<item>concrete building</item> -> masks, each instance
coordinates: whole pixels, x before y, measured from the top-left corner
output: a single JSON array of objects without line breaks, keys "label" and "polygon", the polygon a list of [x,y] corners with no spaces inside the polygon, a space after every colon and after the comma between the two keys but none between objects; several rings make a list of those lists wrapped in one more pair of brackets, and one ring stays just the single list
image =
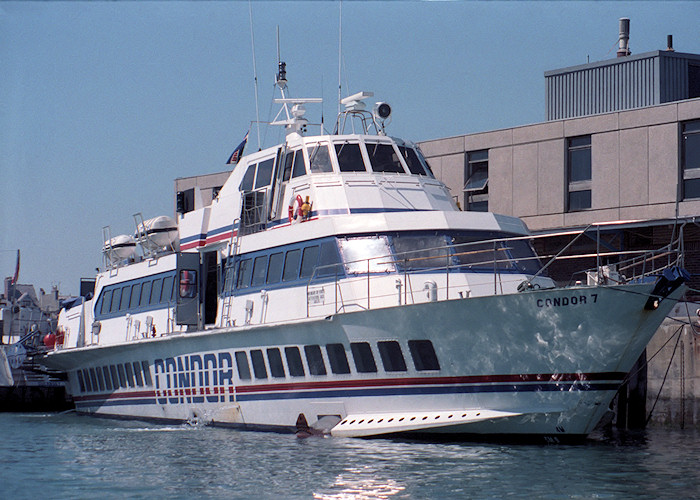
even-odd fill
[{"label": "concrete building", "polygon": [[[546,122],[421,142],[420,146],[436,176],[446,183],[465,210],[490,211],[522,218],[534,233],[547,234],[609,221],[619,222],[601,228],[602,243],[612,251],[658,248],[669,243],[682,227],[686,267],[692,274],[688,299],[700,300],[700,55],[677,53],[670,47],[666,50],[630,56],[620,36],[619,58],[545,73],[546,103]],[[667,322],[649,346],[665,348],[648,366],[642,362],[634,390],[621,396],[633,400],[617,414],[621,424],[643,424],[658,396],[651,422],[679,425],[700,425],[700,326],[678,328],[678,323]],[[570,237],[537,240],[538,253],[545,256],[561,248]],[[697,305],[692,305],[690,318],[684,306],[675,309],[681,320],[697,322]],[[571,269],[552,269],[552,277],[564,281],[571,275]],[[580,243],[595,250],[592,239]],[[664,376],[670,364],[671,382]],[[664,345],[671,334],[679,336]]]}]

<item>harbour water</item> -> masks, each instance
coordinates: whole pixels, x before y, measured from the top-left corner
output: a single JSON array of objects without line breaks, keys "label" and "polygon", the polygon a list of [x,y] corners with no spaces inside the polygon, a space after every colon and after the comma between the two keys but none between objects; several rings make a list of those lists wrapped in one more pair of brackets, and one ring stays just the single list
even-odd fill
[{"label": "harbour water", "polygon": [[238,431],[206,427],[170,426],[79,417],[75,414],[0,414],[2,441],[0,448],[0,497],[8,499],[119,498],[259,498],[312,499],[545,498],[697,498],[700,493],[700,432],[659,430],[603,437],[577,445],[548,445],[414,442],[383,439],[298,438],[292,435]]}]

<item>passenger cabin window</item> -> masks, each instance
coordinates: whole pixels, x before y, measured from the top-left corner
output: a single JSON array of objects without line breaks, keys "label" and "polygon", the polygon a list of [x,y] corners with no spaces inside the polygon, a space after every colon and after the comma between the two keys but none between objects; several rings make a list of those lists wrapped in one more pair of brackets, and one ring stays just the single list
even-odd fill
[{"label": "passenger cabin window", "polygon": [[399,343],[396,341],[383,341],[378,343],[378,347],[380,355],[385,371],[390,372],[403,371],[407,370],[404,358]]},{"label": "passenger cabin window", "polygon": [[340,343],[326,344],[326,349],[332,373],[337,374],[349,374],[350,370],[344,346]]},{"label": "passenger cabin window", "polygon": [[284,254],[281,252],[270,255],[268,265],[266,283],[268,284],[280,282],[284,259]]},{"label": "passenger cabin window", "polygon": [[237,277],[237,281],[236,288],[246,288],[250,286],[250,281],[252,274],[252,259],[246,259],[239,262]]},{"label": "passenger cabin window", "polygon": [[268,362],[270,367],[270,370],[272,377],[279,378],[285,378],[285,372],[279,348],[268,348],[267,351]]},{"label": "passenger cabin window", "polygon": [[250,354],[253,367],[253,371],[256,379],[267,379],[267,372],[262,352],[261,350],[251,350]]},{"label": "passenger cabin window", "polygon": [[287,360],[287,365],[291,376],[296,377],[302,376],[301,377],[305,376],[305,372],[299,349],[293,346],[291,347],[285,347],[285,356]]},{"label": "passenger cabin window", "polygon": [[440,370],[440,366],[431,341],[429,340],[408,340],[409,349],[414,363],[415,368],[417,371]]},{"label": "passenger cabin window", "polygon": [[349,238],[339,239],[338,241],[345,265],[345,269],[348,274],[355,274],[385,272],[395,272],[395,267],[392,261],[391,250],[386,236],[380,235],[381,236]]},{"label": "passenger cabin window", "polygon": [[297,279],[299,271],[299,265],[301,254],[301,249],[296,249],[287,252],[286,255],[283,273],[283,281],[289,281]]},{"label": "passenger cabin window", "polygon": [[356,342],[350,344],[352,354],[356,370],[359,373],[372,373],[377,372],[376,364],[369,343],[365,342]]},{"label": "passenger cabin window", "polygon": [[251,374],[247,358],[245,351],[235,351],[235,357],[239,379],[244,380],[251,380]]},{"label": "passenger cabin window", "polygon": [[255,258],[254,260],[252,282],[252,287],[264,285],[265,281],[267,266],[267,255],[263,255]]},{"label": "passenger cabin window", "polygon": [[319,345],[305,345],[304,348],[306,358],[309,369],[310,375],[326,375],[327,373],[324,361],[322,355],[321,350]]},{"label": "passenger cabin window", "polygon": [[143,387],[141,386],[145,385],[143,383],[143,379],[141,369],[141,365],[137,362],[133,362],[133,369],[136,382],[137,386]]},{"label": "passenger cabin window", "polygon": [[150,298],[150,294],[151,286],[152,282],[150,280],[143,283],[140,301],[139,304],[140,306],[144,306],[148,305]]},{"label": "passenger cabin window", "polygon": [[366,167],[365,167],[359,144],[344,143],[346,144],[336,144],[335,148],[338,159],[339,167],[341,172],[351,172],[366,171]]},{"label": "passenger cabin window", "polygon": [[396,152],[391,144],[366,144],[371,166],[374,172],[382,172],[405,173],[405,171]]},{"label": "passenger cabin window", "polygon": [[104,376],[106,389],[109,391],[113,390],[112,389],[112,385],[111,378],[108,366],[104,366],[103,365],[102,370]]},{"label": "passenger cabin window", "polygon": [[141,363],[143,371],[145,385],[149,387],[153,385],[151,377],[150,369],[149,365],[147,361],[142,361]]},{"label": "passenger cabin window", "polygon": [[318,260],[319,250],[319,246],[312,246],[304,248],[302,256],[300,278],[310,278],[316,265]]},{"label": "passenger cabin window", "polygon": [[329,145],[321,143],[313,146],[308,146],[307,150],[309,157],[311,173],[320,173],[333,172],[328,146]]}]

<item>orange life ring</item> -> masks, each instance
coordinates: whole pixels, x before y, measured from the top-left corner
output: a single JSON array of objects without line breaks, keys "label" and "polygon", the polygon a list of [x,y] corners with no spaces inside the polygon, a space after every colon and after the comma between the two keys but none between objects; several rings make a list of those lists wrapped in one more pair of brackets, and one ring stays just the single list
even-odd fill
[{"label": "orange life ring", "polygon": [[288,214],[289,222],[291,223],[296,221],[300,221],[303,217],[302,207],[303,203],[301,196],[297,193],[296,198],[293,196],[291,197],[288,209]]}]

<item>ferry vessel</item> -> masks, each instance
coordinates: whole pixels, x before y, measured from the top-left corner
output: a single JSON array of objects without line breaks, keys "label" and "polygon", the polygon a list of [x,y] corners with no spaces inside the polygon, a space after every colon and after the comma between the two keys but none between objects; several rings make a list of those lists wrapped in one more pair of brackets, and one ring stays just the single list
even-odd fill
[{"label": "ferry vessel", "polygon": [[[320,100],[287,98],[283,62],[276,80],[282,93],[280,119],[272,123],[287,128],[283,144],[242,156],[212,203],[205,206],[195,197],[193,210],[180,208],[176,218],[160,217],[146,221],[137,213],[135,234],[113,237],[104,230],[106,268],[96,276],[95,297],[61,313],[58,326],[64,341],[45,357],[45,364],[66,372],[78,413],[166,422],[197,422],[243,429],[284,431],[354,437],[396,435],[583,438],[595,427],[654,332],[684,291],[681,255],[671,246],[613,267],[599,265],[581,282],[559,287],[546,273],[554,259],[543,265],[531,247],[532,236],[519,218],[460,210],[444,184],[436,179],[416,144],[385,135],[392,108],[383,102],[366,111],[367,91],[345,98],[333,134],[309,135],[303,106]],[[603,254],[591,254],[587,262],[602,263]]]}]

